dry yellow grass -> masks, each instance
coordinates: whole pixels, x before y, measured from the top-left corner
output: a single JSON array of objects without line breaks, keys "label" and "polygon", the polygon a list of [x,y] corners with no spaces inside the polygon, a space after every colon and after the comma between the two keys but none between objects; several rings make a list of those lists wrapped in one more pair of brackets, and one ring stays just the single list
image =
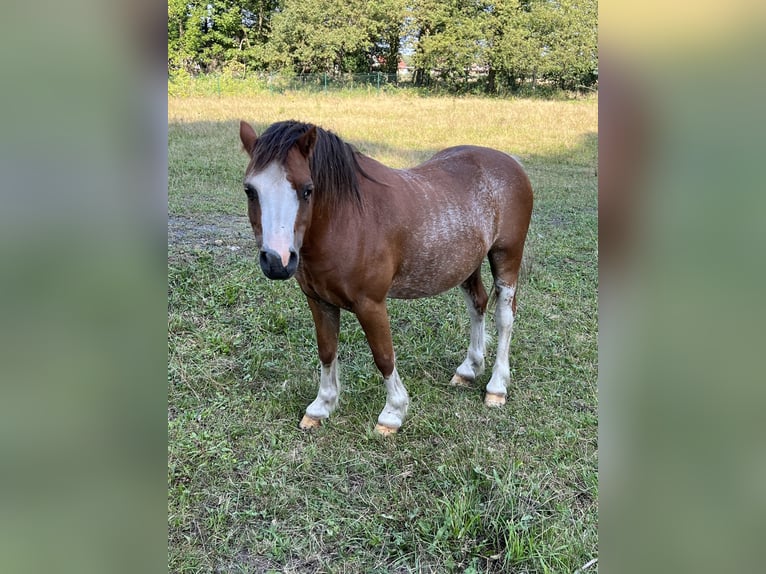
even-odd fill
[{"label": "dry yellow grass", "polygon": [[541,155],[564,155],[582,145],[585,135],[597,133],[598,104],[597,97],[571,101],[496,99],[473,97],[422,97],[411,94],[350,95],[301,93],[274,94],[264,93],[248,96],[169,98],[169,121],[182,123],[193,122],[231,122],[234,130],[237,120],[244,119],[261,128],[276,121],[294,119],[314,123],[331,130],[359,147],[361,151],[393,167],[406,167],[423,161],[438,149],[457,144],[474,144],[497,148],[523,157]]}]

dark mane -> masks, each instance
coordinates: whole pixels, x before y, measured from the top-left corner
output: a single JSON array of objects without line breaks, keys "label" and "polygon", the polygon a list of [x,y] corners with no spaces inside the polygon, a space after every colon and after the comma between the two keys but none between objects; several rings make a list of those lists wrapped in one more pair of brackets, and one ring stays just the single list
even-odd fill
[{"label": "dark mane", "polygon": [[[317,136],[313,152],[309,163],[317,201],[326,202],[335,205],[349,200],[361,207],[358,174],[371,180],[376,181],[365,173],[358,163],[357,156],[360,152],[331,132],[315,125]],[[253,154],[253,169],[262,170],[275,159],[284,164],[289,151],[300,137],[314,125],[290,120],[274,123],[257,139]]]}]

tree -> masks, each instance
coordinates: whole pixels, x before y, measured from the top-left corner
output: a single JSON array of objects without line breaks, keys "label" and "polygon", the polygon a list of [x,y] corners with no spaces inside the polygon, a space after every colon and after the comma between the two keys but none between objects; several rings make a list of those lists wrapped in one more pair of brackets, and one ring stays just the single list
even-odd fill
[{"label": "tree", "polygon": [[395,73],[403,51],[415,66],[414,81],[421,86],[435,81],[454,91],[482,85],[489,92],[506,89],[515,90],[528,83],[533,89],[542,83],[567,90],[595,83],[597,66],[597,0],[379,0],[375,2],[356,0],[168,0],[168,70],[182,69],[194,73],[218,70],[235,62],[250,69],[333,74],[377,70]]},{"label": "tree", "polygon": [[277,11],[281,9],[282,0],[242,0],[241,5],[241,25],[240,32],[237,37],[238,45],[238,50],[234,57],[241,63],[253,69],[261,69],[267,64],[267,51],[266,47],[271,35],[271,24],[272,18]]},{"label": "tree", "polygon": [[554,18],[554,24],[548,38],[547,47],[545,75],[563,89],[574,89],[580,85],[588,85],[594,81],[597,64],[597,0],[558,0]]},{"label": "tree", "polygon": [[417,48],[413,59],[416,69],[416,82],[422,85],[429,83],[431,71],[452,90],[467,85],[472,73],[485,67],[487,45],[484,32],[486,20],[489,16],[484,3],[480,1],[464,2],[453,0],[421,0],[414,3],[410,15],[410,25],[417,42]]},{"label": "tree", "polygon": [[430,83],[431,60],[428,45],[429,39],[432,34],[440,34],[444,29],[449,16],[449,9],[443,0],[413,0],[408,4],[406,19],[406,31],[414,48],[414,54],[412,58],[412,63],[415,68],[413,76],[413,80],[416,85],[423,86]]},{"label": "tree", "polygon": [[[597,9],[596,0],[503,0],[494,3],[491,20],[487,33],[489,48],[490,76],[514,91],[529,79],[533,88],[542,80],[550,81],[565,89],[572,89],[579,85],[592,83],[597,65]],[[494,80],[488,88],[493,91],[496,87]]]},{"label": "tree", "polygon": [[373,3],[360,0],[286,0],[283,9],[273,17],[272,30],[268,48],[269,66],[273,69],[291,68],[298,73],[325,72],[331,73],[369,71],[377,56],[384,56],[386,67],[395,69],[398,49],[399,25],[403,8],[403,0],[385,0]]},{"label": "tree", "polygon": [[378,0],[380,1],[367,3],[371,25],[370,29],[371,37],[370,60],[379,63],[382,71],[391,74],[396,74],[400,57],[401,40],[404,29],[405,0]]},{"label": "tree", "polygon": [[550,24],[547,11],[547,3],[533,0],[507,0],[494,3],[493,16],[487,30],[489,48],[490,78],[487,89],[494,92],[498,83],[515,90],[530,77],[534,87],[545,52],[546,38],[549,32]]},{"label": "tree", "polygon": [[268,40],[270,19],[280,5],[280,0],[168,0],[168,60],[170,69],[185,69],[189,71],[209,71],[217,69],[226,63],[235,61],[255,67],[262,65],[263,47]]}]

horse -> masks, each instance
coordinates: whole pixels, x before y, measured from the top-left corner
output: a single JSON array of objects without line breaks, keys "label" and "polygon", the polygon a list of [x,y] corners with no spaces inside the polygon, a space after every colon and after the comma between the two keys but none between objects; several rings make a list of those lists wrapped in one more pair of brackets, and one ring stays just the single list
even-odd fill
[{"label": "horse", "polygon": [[385,437],[399,431],[409,407],[409,395],[398,374],[386,303],[388,298],[413,299],[433,296],[459,285],[467,305],[470,321],[470,343],[465,360],[458,366],[450,382],[454,386],[471,386],[485,370],[485,315],[489,299],[481,278],[481,263],[487,256],[494,282],[495,319],[498,333],[496,358],[484,401],[488,407],[505,405],[510,376],[509,349],[516,308],[519,272],[533,205],[533,190],[521,163],[511,155],[490,148],[466,145],[444,149],[423,163],[410,169],[393,169],[364,154],[332,132],[315,125],[291,120],[274,123],[259,136],[249,123],[240,121],[240,141],[250,159],[243,180],[249,220],[256,239],[260,268],[268,279],[285,280],[294,276],[305,295],[314,320],[321,371],[318,393],[298,425],[304,431],[318,427],[337,408],[340,390],[337,355],[341,309],[356,314],[386,387],[386,401],[374,430]]}]

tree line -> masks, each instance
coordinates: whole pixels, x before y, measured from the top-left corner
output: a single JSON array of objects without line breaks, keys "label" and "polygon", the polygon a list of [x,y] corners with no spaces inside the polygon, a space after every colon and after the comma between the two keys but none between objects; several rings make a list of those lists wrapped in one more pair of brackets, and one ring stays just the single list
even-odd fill
[{"label": "tree line", "polygon": [[405,62],[416,85],[427,86],[438,82],[454,90],[479,82],[487,92],[517,89],[523,85],[550,85],[566,90],[596,84],[598,71],[597,34],[597,0],[378,0],[373,2],[354,0],[168,0],[168,72],[206,73],[230,69],[298,74],[320,73],[333,74],[381,72],[396,73],[401,61]]}]

